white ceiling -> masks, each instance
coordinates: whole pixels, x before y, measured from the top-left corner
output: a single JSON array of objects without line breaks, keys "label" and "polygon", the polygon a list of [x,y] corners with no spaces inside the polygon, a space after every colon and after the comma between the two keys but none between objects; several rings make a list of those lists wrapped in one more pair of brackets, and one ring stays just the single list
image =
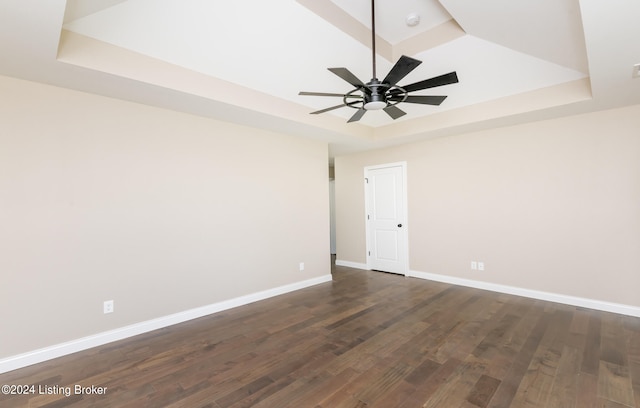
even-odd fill
[{"label": "white ceiling", "polygon": [[[440,107],[402,103],[406,116],[394,121],[383,112],[368,112],[359,123],[344,123],[356,111],[346,107],[319,115],[308,115],[312,111],[341,103],[341,98],[298,96],[299,91],[347,93],[353,87],[328,71],[327,67],[346,67],[366,83],[371,77],[370,0],[241,0],[235,1],[195,0],[0,0],[0,74],[8,75],[215,118],[326,140],[330,143],[332,155],[497,126],[640,103],[640,79],[632,79],[633,64],[640,64],[639,29],[640,1],[623,0],[485,0],[396,0],[376,3],[377,77],[383,78],[400,55],[405,54],[424,62],[399,83],[407,84],[456,70],[460,83],[417,92],[417,94],[449,96]],[[404,20],[409,13],[419,13],[422,22],[416,27],[408,27]]]},{"label": "white ceiling", "polygon": [[[405,0],[383,1],[378,0],[375,4],[376,17],[376,32],[392,44],[396,44],[413,36],[420,32],[429,30],[453,18],[437,0]],[[368,28],[371,28],[371,13],[370,0],[330,0],[335,4]],[[417,14],[420,18],[420,24],[411,28],[405,23],[406,17],[411,14]]]}]

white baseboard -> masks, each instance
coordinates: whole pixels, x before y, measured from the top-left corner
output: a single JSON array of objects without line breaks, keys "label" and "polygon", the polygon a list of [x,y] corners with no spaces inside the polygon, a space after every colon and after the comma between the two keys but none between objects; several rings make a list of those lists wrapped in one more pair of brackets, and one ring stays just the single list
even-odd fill
[{"label": "white baseboard", "polygon": [[335,264],[336,266],[340,266],[351,267],[351,268],[367,270],[369,269],[366,264],[348,261],[345,261],[336,259]]},{"label": "white baseboard", "polygon": [[91,348],[176,324],[240,306],[319,284],[331,281],[331,274],[287,285],[196,308],[127,326],[85,337],[35,350],[6,358],[0,359],[0,374]]},{"label": "white baseboard", "polygon": [[560,294],[534,290],[480,281],[430,273],[415,271],[410,271],[406,276],[457,285],[492,291],[559,303],[598,310],[636,317],[640,317],[640,307],[609,302]]}]

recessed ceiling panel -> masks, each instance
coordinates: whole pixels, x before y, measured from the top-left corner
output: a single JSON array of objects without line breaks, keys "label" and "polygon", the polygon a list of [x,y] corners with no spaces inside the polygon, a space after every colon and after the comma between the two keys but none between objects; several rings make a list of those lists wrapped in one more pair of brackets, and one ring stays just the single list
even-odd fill
[{"label": "recessed ceiling panel", "polygon": [[[294,0],[249,0],[222,3],[203,0],[129,0],[65,24],[66,29],[126,49],[308,107],[310,112],[341,104],[343,98],[304,96],[297,95],[299,91],[322,92],[345,94],[354,88],[326,69],[337,67],[345,67],[365,83],[373,77],[371,49]],[[403,121],[575,80],[584,77],[583,73],[476,36],[468,35],[411,56],[424,62],[398,84],[405,85],[454,71],[458,73],[459,83],[417,92],[416,95],[444,95],[448,98],[439,106],[402,103],[398,106],[408,114],[396,120]],[[392,31],[405,24],[403,14],[420,6],[418,13],[428,12],[431,17],[421,29],[451,19],[436,1],[403,0],[395,3],[382,2],[377,14],[378,26],[395,27]],[[331,0],[359,19],[365,18],[370,6],[369,0]],[[359,123],[376,127],[394,122],[385,112],[366,112]],[[383,78],[395,62],[377,56],[377,77]],[[355,111],[348,106],[321,114],[337,116],[347,121]],[[464,20],[484,19],[491,23],[483,13],[465,15]]]},{"label": "recessed ceiling panel", "polygon": [[469,34],[570,68],[588,73],[588,68],[585,43],[580,10],[579,0],[486,0],[482,1],[470,0],[441,0],[443,4],[462,28]]},{"label": "recessed ceiling panel", "polygon": [[344,82],[328,72],[327,67],[346,66],[362,78],[371,76],[371,52],[367,47],[348,36],[294,1],[279,0],[267,2],[258,0],[219,3],[202,0],[131,0],[64,25],[68,30],[183,67],[269,94],[303,103],[306,101],[297,95],[299,91],[341,86]]}]

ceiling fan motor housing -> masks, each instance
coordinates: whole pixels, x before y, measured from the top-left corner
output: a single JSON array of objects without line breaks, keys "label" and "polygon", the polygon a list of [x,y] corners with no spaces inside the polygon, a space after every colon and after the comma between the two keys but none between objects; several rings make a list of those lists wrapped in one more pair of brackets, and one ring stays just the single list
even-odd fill
[{"label": "ceiling fan motor housing", "polygon": [[388,84],[382,83],[377,79],[375,78],[368,82],[365,88],[363,88],[364,98],[364,103],[363,107],[367,110],[377,110],[384,109],[387,105],[386,92],[389,88]]}]

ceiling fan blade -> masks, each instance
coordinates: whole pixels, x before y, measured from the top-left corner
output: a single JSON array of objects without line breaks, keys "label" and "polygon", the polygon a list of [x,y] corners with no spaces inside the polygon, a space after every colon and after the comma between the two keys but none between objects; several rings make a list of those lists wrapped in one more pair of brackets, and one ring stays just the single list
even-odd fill
[{"label": "ceiling fan blade", "polygon": [[[455,83],[458,83],[458,78],[455,71],[449,73],[418,82],[408,85],[402,87],[406,92],[410,92],[420,90],[442,86]],[[393,93],[398,93],[402,92],[396,89],[389,92]]]},{"label": "ceiling fan blade", "polygon": [[401,100],[403,99],[402,95],[395,95],[397,96],[392,96],[387,99],[394,101],[396,100],[409,103],[433,105],[438,106],[448,97],[446,96],[418,95],[411,95],[407,96],[405,100]]},{"label": "ceiling fan blade", "polygon": [[342,104],[334,106],[331,107],[316,111],[312,112],[309,113],[311,114],[318,114],[330,111],[336,109],[346,106],[345,104]]},{"label": "ceiling fan blade", "polygon": [[349,123],[357,121],[359,121],[366,112],[367,111],[363,108],[360,108],[347,122]]},{"label": "ceiling fan blade", "polygon": [[395,85],[414,69],[423,62],[404,55],[402,55],[387,75],[382,82],[387,83],[391,86]]},{"label": "ceiling fan blade", "polygon": [[406,113],[394,105],[389,105],[383,109],[391,118],[395,120],[402,116],[404,116]]},{"label": "ceiling fan blade", "polygon": [[302,91],[297,95],[310,96],[322,96],[339,97],[358,98],[362,98],[362,96],[360,95],[352,95],[333,93],[310,92],[308,92]]},{"label": "ceiling fan blade", "polygon": [[366,85],[360,80],[346,68],[329,68],[327,69],[355,87],[363,87]]},{"label": "ceiling fan blade", "polygon": [[346,104],[342,104],[334,106],[320,110],[309,113],[312,114],[318,114],[322,113],[336,109],[347,106],[350,106],[359,103],[361,103],[361,101],[356,101]]}]

